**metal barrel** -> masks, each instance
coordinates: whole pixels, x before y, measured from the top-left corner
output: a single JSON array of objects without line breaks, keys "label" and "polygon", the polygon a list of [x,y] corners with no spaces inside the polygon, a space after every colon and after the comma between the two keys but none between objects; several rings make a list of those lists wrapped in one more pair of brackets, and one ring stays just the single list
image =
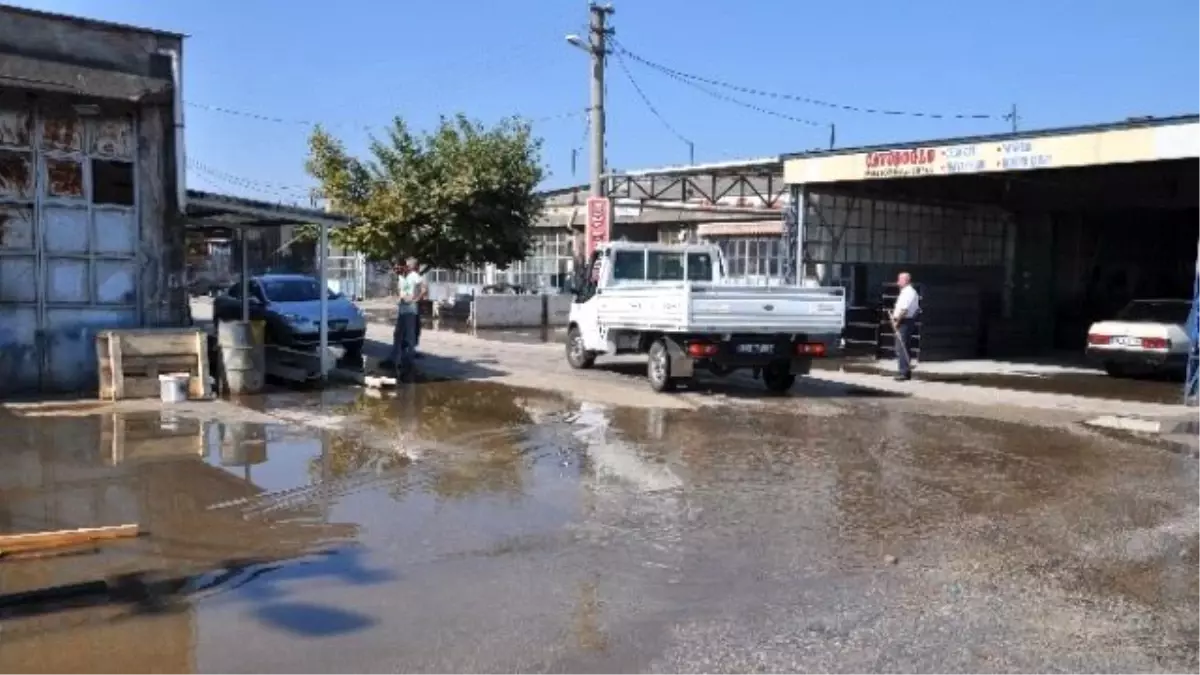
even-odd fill
[{"label": "metal barrel", "polygon": [[245,321],[224,321],[219,323],[218,334],[218,344],[221,354],[221,360],[225,383],[229,394],[252,394],[261,392],[265,385],[265,351],[263,342],[258,335],[253,322]]}]

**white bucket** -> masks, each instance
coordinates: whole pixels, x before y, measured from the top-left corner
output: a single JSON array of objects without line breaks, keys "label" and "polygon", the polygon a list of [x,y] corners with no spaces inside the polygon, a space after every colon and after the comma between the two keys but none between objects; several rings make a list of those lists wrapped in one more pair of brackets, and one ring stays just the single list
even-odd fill
[{"label": "white bucket", "polygon": [[186,373],[173,373],[159,375],[160,385],[160,398],[163,403],[178,403],[188,400],[188,388],[190,376]]}]

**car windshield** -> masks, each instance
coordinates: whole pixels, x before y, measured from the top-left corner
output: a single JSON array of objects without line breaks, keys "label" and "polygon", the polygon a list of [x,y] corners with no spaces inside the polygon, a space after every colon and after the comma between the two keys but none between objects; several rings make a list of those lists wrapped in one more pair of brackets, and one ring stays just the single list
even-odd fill
[{"label": "car windshield", "polygon": [[1135,301],[1130,303],[1118,313],[1116,319],[1120,321],[1133,322],[1145,322],[1175,324],[1186,324],[1190,306],[1190,302],[1179,300],[1154,300],[1152,301]]},{"label": "car windshield", "polygon": [[[320,286],[316,279],[291,278],[289,279],[263,279],[261,283],[266,299],[272,302],[298,302],[319,300]],[[334,296],[330,292],[329,297]]]}]

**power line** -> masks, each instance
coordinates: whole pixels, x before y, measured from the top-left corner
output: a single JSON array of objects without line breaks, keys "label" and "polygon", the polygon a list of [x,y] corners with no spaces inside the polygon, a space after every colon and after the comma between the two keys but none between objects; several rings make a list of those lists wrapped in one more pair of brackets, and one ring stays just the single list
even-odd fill
[{"label": "power line", "polygon": [[[191,101],[186,101],[185,105],[202,110],[278,124],[313,127],[319,124],[323,126],[349,126],[370,132],[373,128],[372,125],[357,123],[327,123],[301,118],[288,118],[263,114],[255,112],[236,109]],[[539,123],[578,117],[586,113],[581,110],[573,110],[535,118],[522,118],[531,123]]]},{"label": "power line", "polygon": [[822,107],[858,113],[891,116],[901,116],[938,119],[1007,120],[1009,115],[1002,115],[978,113],[945,113],[897,110],[856,106],[826,101],[809,97],[748,87],[680,71],[655,62],[631,52],[622,45],[617,44],[617,49],[626,56],[646,66],[678,79],[711,85],[751,95],[797,102]]},{"label": "power line", "polygon": [[[713,98],[720,100],[760,113],[808,126],[819,127],[829,127],[828,123],[801,118],[759,106],[714,90],[697,81],[690,80],[685,75],[669,69],[661,68],[651,65],[651,67],[670,78],[695,89]],[[613,38],[613,42],[618,53],[634,59],[641,63],[649,65],[647,61],[631,53]]]},{"label": "power line", "polygon": [[689,147],[689,163],[694,163],[694,143],[675,128],[660,112],[652,102],[634,77],[623,57],[621,51],[616,51],[618,64],[631,84],[634,90],[650,112],[654,115],[669,132]]},{"label": "power line", "polygon": [[312,190],[303,187],[270,183],[235,175],[214,168],[190,158],[188,158],[188,168],[194,171],[208,180],[240,188],[247,191],[280,199],[298,202],[309,200],[312,194]]}]

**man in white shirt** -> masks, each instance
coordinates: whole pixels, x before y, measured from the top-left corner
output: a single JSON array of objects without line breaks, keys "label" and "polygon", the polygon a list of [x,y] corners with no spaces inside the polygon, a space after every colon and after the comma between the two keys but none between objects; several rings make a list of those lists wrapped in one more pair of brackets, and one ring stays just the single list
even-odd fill
[{"label": "man in white shirt", "polygon": [[897,278],[897,285],[900,289],[893,309],[890,316],[896,341],[896,351],[898,362],[898,373],[896,379],[900,381],[906,381],[911,379],[911,362],[909,350],[917,318],[920,312],[920,300],[918,294],[911,284],[911,274],[902,271]]},{"label": "man in white shirt", "polygon": [[398,280],[400,299],[397,309],[397,314],[391,358],[386,362],[394,365],[402,375],[408,375],[412,369],[417,339],[417,327],[419,323],[418,303],[424,299],[426,294],[426,283],[419,273],[416,258],[408,258],[402,266],[398,267]]}]

